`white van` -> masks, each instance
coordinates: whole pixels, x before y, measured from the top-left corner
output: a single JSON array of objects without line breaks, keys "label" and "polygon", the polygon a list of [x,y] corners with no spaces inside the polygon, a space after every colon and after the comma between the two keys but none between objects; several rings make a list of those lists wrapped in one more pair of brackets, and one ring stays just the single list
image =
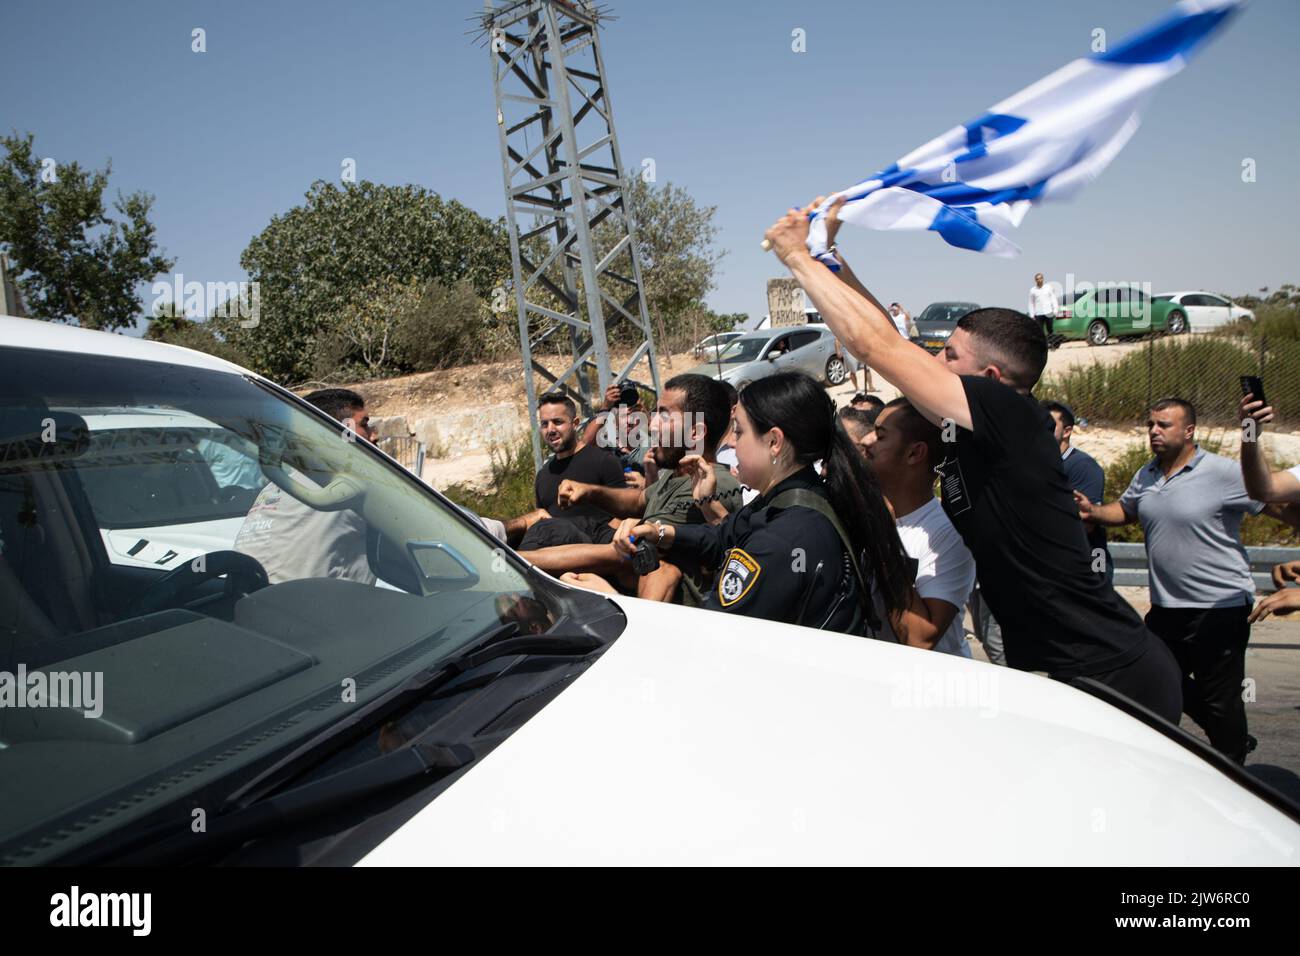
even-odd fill
[{"label": "white van", "polygon": [[[1181,732],[1091,685],[1071,686],[969,660],[838,634],[576,590],[536,571],[391,459],[283,389],[219,359],[167,345],[21,319],[0,318],[0,628],[6,650],[0,718],[0,863],[511,864],[1296,864],[1300,845],[1295,806]],[[282,558],[307,568],[350,548],[333,571],[271,579],[232,530],[242,507],[254,508]],[[143,560],[130,536],[176,549],[179,558]],[[212,464],[204,439],[246,456]],[[39,683],[61,692],[13,696]]]}]

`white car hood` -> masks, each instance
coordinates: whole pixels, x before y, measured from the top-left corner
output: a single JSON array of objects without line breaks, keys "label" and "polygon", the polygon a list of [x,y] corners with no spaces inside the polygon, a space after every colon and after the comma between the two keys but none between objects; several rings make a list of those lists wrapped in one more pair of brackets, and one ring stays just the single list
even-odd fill
[{"label": "white car hood", "polygon": [[1045,678],[945,655],[759,620],[619,598],[629,620],[626,631],[583,676],[364,859],[362,865],[501,864],[1069,864],[1294,864],[1300,861],[1300,826],[1181,746],[1100,700]]}]

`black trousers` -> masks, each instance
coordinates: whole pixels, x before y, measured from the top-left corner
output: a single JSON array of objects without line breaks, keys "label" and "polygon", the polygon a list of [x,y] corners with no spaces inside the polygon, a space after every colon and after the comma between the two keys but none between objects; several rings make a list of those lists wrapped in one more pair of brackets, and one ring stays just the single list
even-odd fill
[{"label": "black trousers", "polygon": [[1157,714],[1175,725],[1179,722],[1183,707],[1178,663],[1163,641],[1153,636],[1147,639],[1147,647],[1137,659],[1118,669],[1089,675],[1094,680],[1106,685]]},{"label": "black trousers", "polygon": [[1248,620],[1250,605],[1221,608],[1168,608],[1153,606],[1145,618],[1147,626],[1165,642],[1177,660],[1182,677],[1183,711],[1204,730],[1214,748],[1237,762],[1244,761],[1247,751],[1247,722],[1242,692],[1245,653],[1250,631]]}]

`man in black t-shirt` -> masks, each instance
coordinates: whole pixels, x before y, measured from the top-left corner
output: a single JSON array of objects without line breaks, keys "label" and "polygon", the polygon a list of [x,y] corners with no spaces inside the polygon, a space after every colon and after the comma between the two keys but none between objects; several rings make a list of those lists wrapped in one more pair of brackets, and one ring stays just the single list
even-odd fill
[{"label": "man in black t-shirt", "polygon": [[567,479],[614,488],[627,487],[618,458],[596,445],[584,445],[579,442],[577,410],[573,401],[562,393],[551,391],[538,399],[539,428],[543,439],[553,454],[537,474],[535,480],[536,510],[505,522],[507,537],[520,551],[571,543],[608,543],[614,538],[610,514],[591,504],[561,509],[557,502],[557,492],[562,481]]},{"label": "man in black t-shirt", "polygon": [[[1007,664],[1021,670],[1042,671],[1062,681],[1089,675],[1177,725],[1181,711],[1181,679],[1177,664],[1162,642],[1148,632],[1138,615],[1091,567],[1091,554],[1052,432],[1052,418],[1029,394],[1046,364],[1047,344],[1043,331],[1024,314],[1007,309],[979,309],[962,317],[939,356],[931,356],[899,335],[879,301],[858,281],[839,255],[841,270],[834,274],[807,251],[808,215],[821,199],[805,210],[792,210],[769,230],[766,237],[838,339],[904,394],[923,415],[940,426],[946,457],[936,469],[940,480],[943,507],[975,558],[981,594],[1002,626]],[[827,215],[828,243],[834,243],[839,201]]]}]

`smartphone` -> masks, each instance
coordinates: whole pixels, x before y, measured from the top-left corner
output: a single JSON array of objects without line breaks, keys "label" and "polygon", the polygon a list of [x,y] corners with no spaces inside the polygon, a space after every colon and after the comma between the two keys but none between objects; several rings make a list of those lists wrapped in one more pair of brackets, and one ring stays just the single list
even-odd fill
[{"label": "smartphone", "polygon": [[1261,377],[1252,375],[1242,375],[1240,380],[1243,397],[1247,395],[1253,395],[1254,399],[1264,403],[1265,407],[1268,404],[1265,396]]}]

